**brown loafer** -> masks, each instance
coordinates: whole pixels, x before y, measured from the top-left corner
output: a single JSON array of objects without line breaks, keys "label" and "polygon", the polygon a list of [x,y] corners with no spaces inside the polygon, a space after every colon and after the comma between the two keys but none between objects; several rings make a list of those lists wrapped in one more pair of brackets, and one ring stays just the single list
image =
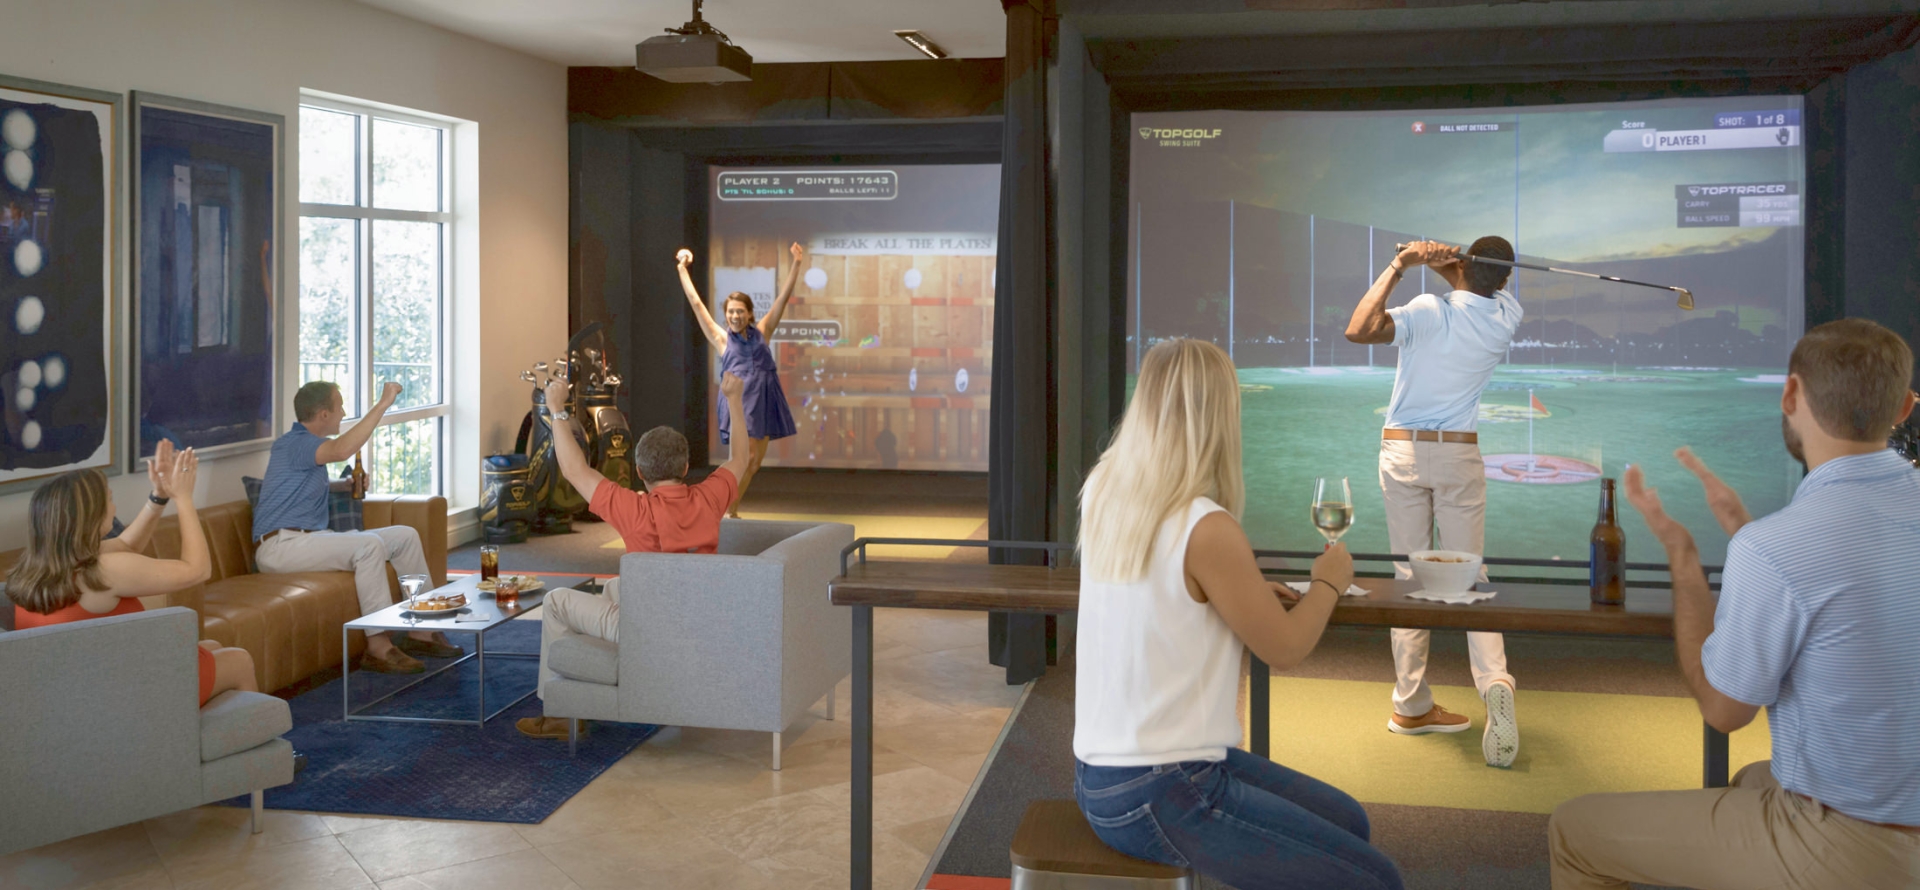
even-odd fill
[{"label": "brown loafer", "polygon": [[[563,740],[567,738],[569,720],[565,718],[543,717],[529,717],[516,720],[516,727],[522,734],[531,738],[551,740]],[[580,732],[584,736],[586,729],[586,722],[582,720]]]},{"label": "brown loafer", "polygon": [[410,674],[423,673],[426,667],[422,662],[409,656],[397,647],[388,651],[386,658],[378,660],[369,653],[364,653],[360,661],[360,670],[392,674]]},{"label": "brown loafer", "polygon": [[456,658],[466,654],[464,649],[450,644],[442,634],[435,633],[432,640],[421,640],[408,635],[400,635],[395,643],[397,647],[410,655],[434,658]]}]

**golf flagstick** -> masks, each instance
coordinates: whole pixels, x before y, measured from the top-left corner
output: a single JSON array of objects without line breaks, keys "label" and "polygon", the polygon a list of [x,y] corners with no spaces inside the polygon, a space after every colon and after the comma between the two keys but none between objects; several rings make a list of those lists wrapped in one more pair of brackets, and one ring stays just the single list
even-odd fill
[{"label": "golf flagstick", "polygon": [[[1462,253],[1459,258],[1463,261],[1478,262],[1521,269],[1571,275],[1594,279],[1672,291],[1677,294],[1677,307],[1689,311],[1694,309],[1694,299],[1691,291],[1683,287],[1650,283],[1570,269],[1522,263]],[[1396,250],[1406,250],[1408,243],[1396,244]]]}]

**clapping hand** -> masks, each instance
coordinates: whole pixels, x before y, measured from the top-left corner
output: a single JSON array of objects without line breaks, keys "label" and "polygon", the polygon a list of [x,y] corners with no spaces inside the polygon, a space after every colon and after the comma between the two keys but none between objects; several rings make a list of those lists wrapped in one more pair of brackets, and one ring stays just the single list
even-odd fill
[{"label": "clapping hand", "polygon": [[1670,549],[1675,547],[1691,545],[1692,539],[1689,531],[1665,512],[1664,507],[1656,489],[1646,486],[1642,469],[1637,464],[1627,467],[1624,477],[1628,501],[1642,516],[1648,527],[1662,544]]},{"label": "clapping hand", "polygon": [[197,471],[198,465],[197,456],[191,447],[178,452],[175,456],[171,478],[172,497],[191,503],[197,479]]},{"label": "clapping hand", "polygon": [[1703,486],[1707,503],[1723,530],[1731,536],[1752,519],[1739,495],[1707,467],[1702,460],[1686,446],[1676,449],[1675,456],[1681,464],[1699,478]]},{"label": "clapping hand", "polygon": [[692,253],[689,249],[683,248],[676,252],[675,257],[677,264],[681,267],[686,267],[693,261],[694,257]]},{"label": "clapping hand", "polygon": [[176,462],[176,453],[171,440],[162,438],[156,446],[154,455],[147,460],[147,471],[154,498],[167,499],[172,497],[173,474]]}]

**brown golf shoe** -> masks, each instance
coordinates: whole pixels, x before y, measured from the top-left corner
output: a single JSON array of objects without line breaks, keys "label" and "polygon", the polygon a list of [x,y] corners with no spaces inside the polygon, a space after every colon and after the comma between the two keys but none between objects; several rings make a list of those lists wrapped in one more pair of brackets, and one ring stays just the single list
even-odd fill
[{"label": "brown golf shoe", "polygon": [[389,650],[384,658],[375,658],[371,652],[364,653],[358,666],[361,670],[381,673],[398,674],[410,674],[423,673],[426,667],[423,663],[395,647]]},{"label": "brown golf shoe", "polygon": [[1439,732],[1446,733],[1460,732],[1470,728],[1471,722],[1468,717],[1453,713],[1436,703],[1427,713],[1418,717],[1406,717],[1394,712],[1388,724],[1389,731],[1399,734],[1413,735]]},{"label": "brown golf shoe", "polygon": [[398,635],[395,645],[401,650],[413,656],[437,658],[455,658],[466,654],[465,650],[448,642],[443,634],[434,633],[431,639],[425,640],[417,639],[410,635]]}]

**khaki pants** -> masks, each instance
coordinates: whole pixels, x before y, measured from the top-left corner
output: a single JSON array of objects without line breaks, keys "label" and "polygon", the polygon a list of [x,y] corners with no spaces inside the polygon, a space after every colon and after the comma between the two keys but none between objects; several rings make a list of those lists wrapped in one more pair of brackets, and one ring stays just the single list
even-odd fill
[{"label": "khaki pants", "polygon": [[[567,633],[576,633],[618,643],[619,616],[618,595],[618,577],[605,581],[604,595],[595,595],[567,588],[554,589],[542,600],[541,611],[542,631],[540,665],[545,666],[550,645]],[[543,697],[547,677],[544,668],[538,680],[539,691]]]},{"label": "khaki pants", "polygon": [[1779,888],[1890,890],[1920,886],[1920,835],[1862,822],[1782,789],[1771,775],[1769,762],[1758,762],[1741,769],[1727,789],[1585,795],[1558,806],[1549,825],[1553,890],[1628,888],[1628,882],[1716,890],[1757,890]]},{"label": "khaki pants", "polygon": [[[1379,466],[1391,552],[1406,553],[1428,549],[1444,549],[1483,554],[1486,483],[1480,450],[1473,444],[1382,440]],[[1392,628],[1391,641],[1397,677],[1393,700],[1395,713],[1415,718],[1428,712],[1433,705],[1431,689],[1425,681],[1430,635],[1427,630]],[[1470,666],[1476,687],[1483,699],[1492,682],[1515,683],[1507,671],[1503,636],[1497,633],[1468,632]],[[1402,578],[1411,577],[1411,566],[1396,562],[1396,574]]]},{"label": "khaki pants", "polygon": [[352,571],[355,577],[356,594],[364,616],[394,603],[386,572],[389,561],[397,574],[431,574],[417,531],[409,526],[390,526],[357,532],[308,532],[283,530],[261,543],[256,550],[255,562],[263,573],[287,573],[317,571]]}]

